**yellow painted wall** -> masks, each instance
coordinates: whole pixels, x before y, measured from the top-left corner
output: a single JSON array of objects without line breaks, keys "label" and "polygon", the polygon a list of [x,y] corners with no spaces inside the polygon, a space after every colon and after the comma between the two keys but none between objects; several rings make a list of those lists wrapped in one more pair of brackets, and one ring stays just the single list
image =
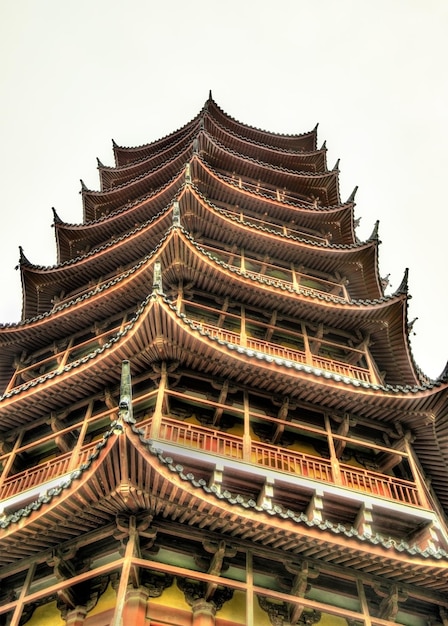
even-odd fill
[{"label": "yellow painted wall", "polygon": [[26,622],[27,626],[64,626],[65,622],[62,618],[60,612],[57,607],[56,601],[43,605],[37,608],[34,612],[30,620]]},{"label": "yellow painted wall", "polygon": [[164,606],[170,606],[175,607],[182,610],[191,611],[191,608],[186,601],[183,593],[174,582],[172,586],[164,590],[161,596],[157,598],[151,598],[149,602],[149,607],[152,604],[156,604]]},{"label": "yellow painted wall", "polygon": [[101,596],[98,601],[95,607],[88,613],[87,618],[101,613],[107,610],[114,608],[116,600],[116,593],[113,588],[111,584],[109,584],[105,592]]}]

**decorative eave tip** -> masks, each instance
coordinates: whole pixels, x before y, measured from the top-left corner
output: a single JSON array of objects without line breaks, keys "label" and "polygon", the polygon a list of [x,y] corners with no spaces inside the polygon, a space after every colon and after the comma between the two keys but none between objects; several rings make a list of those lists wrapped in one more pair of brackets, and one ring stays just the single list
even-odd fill
[{"label": "decorative eave tip", "polygon": [[373,230],[368,240],[369,241],[376,241],[379,243],[381,243],[379,239],[379,221],[378,219],[375,223]]},{"label": "decorative eave tip", "polygon": [[62,223],[62,221],[60,217],[58,215],[56,211],[55,207],[51,207],[53,215],[53,225]]},{"label": "decorative eave tip", "polygon": [[86,192],[89,191],[88,187],[87,187],[82,179],[80,179],[81,186],[81,190],[80,193]]},{"label": "decorative eave tip", "polygon": [[395,295],[408,295],[408,286],[409,268],[406,268],[404,274],[403,278],[398,288],[395,293]]},{"label": "decorative eave tip", "polygon": [[448,382],[448,360],[447,362],[444,369],[439,377],[439,379],[438,380],[442,382]]},{"label": "decorative eave tip", "polygon": [[28,259],[25,255],[24,252],[23,247],[19,245],[19,260],[18,265],[15,266],[16,271],[18,269],[24,265],[31,265],[30,261]]},{"label": "decorative eave tip", "polygon": [[97,167],[99,168],[103,168],[104,166],[100,159],[97,157],[96,156],[97,163]]},{"label": "decorative eave tip", "polygon": [[114,139],[112,137],[112,145],[114,149],[119,147],[118,146],[118,145]]},{"label": "decorative eave tip", "polygon": [[326,150],[327,149],[326,146],[326,141],[325,139],[320,149],[322,151]]},{"label": "decorative eave tip", "polygon": [[334,166],[332,171],[339,171],[340,158],[339,160],[338,158]]},{"label": "decorative eave tip", "polygon": [[358,186],[355,186],[352,192],[346,202],[347,203],[352,203],[355,201],[355,197],[358,190]]}]

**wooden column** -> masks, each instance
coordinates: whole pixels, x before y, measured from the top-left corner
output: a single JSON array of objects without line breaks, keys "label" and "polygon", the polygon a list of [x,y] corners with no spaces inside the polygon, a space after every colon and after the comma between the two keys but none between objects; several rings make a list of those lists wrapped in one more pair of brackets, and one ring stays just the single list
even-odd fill
[{"label": "wooden column", "polygon": [[332,464],[333,478],[336,484],[341,485],[342,483],[340,469],[339,461],[337,457],[332,434],[331,426],[328,414],[324,414],[325,427],[327,435],[327,441],[330,454],[331,464]]},{"label": "wooden column", "polygon": [[192,604],[192,608],[193,618],[192,622],[193,626],[215,626],[215,620],[216,608],[214,603],[201,598],[196,600]]},{"label": "wooden column", "polygon": [[149,591],[146,587],[142,586],[138,588],[129,587],[126,594],[126,599],[123,611],[123,625],[125,626],[129,625],[136,626],[145,626],[146,622],[146,614]]},{"label": "wooden column", "polygon": [[252,553],[249,549],[246,554],[246,586],[247,584],[246,592],[246,624],[249,626],[253,626],[254,622],[254,605],[253,582],[253,562]]},{"label": "wooden column", "polygon": [[166,363],[162,361],[160,376],[159,386],[158,388],[156,404],[152,420],[150,432],[150,438],[157,438],[159,435],[163,411],[164,398],[167,386],[167,370]]},{"label": "wooden column", "polygon": [[428,509],[433,509],[428,499],[427,494],[427,490],[421,476],[416,460],[415,461],[413,450],[411,445],[412,437],[411,433],[407,432],[403,438],[405,449],[408,456],[408,460],[413,477],[418,491],[420,503],[422,506]]},{"label": "wooden column", "polygon": [[248,396],[247,392],[244,392],[244,423],[243,446],[243,460],[250,462],[251,458],[251,446],[250,425],[249,402]]},{"label": "wooden column", "polygon": [[124,561],[117,591],[117,599],[113,618],[110,626],[127,626],[128,622],[124,621],[124,611],[126,604],[126,597],[128,585],[130,584],[131,580],[132,559],[135,555],[138,543],[138,534],[136,526],[136,519],[134,516],[130,516],[129,521],[129,534],[124,556]]}]

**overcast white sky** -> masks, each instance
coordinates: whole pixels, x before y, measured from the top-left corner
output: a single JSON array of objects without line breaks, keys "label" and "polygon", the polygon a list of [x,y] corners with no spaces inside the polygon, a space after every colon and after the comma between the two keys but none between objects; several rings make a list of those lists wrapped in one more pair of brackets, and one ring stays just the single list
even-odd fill
[{"label": "overcast white sky", "polygon": [[390,276],[392,291],[399,286],[405,267],[410,267],[410,320],[417,316],[412,341],[414,356],[424,372],[436,378],[441,372],[448,356],[446,253],[448,203],[446,199],[448,122],[447,110],[448,4],[445,0],[228,0],[221,2],[210,0],[126,0],[0,0],[0,80],[1,272],[0,323],[19,321],[21,313],[20,274],[15,269],[20,244],[32,263],[52,266],[56,259],[51,207],[55,206],[62,220],[74,223],[83,221],[79,178],[93,189],[99,188],[95,157],[113,165],[111,138],[123,145],[141,145],[171,132],[196,116],[212,88],[215,100],[229,114],[243,122],[276,132],[299,133],[308,131],[319,121],[319,144],[327,140],[329,167],[340,157],[340,183],[342,200],[358,185],[356,217],[363,217],[357,234],[362,240],[370,236],[375,220],[380,219],[380,274]]}]

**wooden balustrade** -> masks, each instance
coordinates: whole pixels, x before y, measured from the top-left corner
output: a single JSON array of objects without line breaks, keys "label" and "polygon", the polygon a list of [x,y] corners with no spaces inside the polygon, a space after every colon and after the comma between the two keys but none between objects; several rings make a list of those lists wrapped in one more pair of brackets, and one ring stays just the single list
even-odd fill
[{"label": "wooden balustrade", "polygon": [[[337,480],[330,460],[297,451],[289,450],[259,441],[251,441],[249,458],[245,458],[242,437],[163,416],[158,438],[185,447],[211,453],[228,459],[241,460],[286,473],[345,487],[413,506],[422,506],[416,485],[412,482],[381,474],[362,468],[339,464],[341,482]],[[6,477],[0,489],[0,500],[5,500],[25,491],[36,487],[65,474],[73,467],[71,451],[22,472]],[[82,447],[75,465],[77,467],[86,462],[96,446],[96,441]],[[149,437],[152,418],[138,424],[143,429],[145,437]]]},{"label": "wooden balustrade", "polygon": [[330,460],[298,452],[285,450],[278,447],[263,443],[257,442],[252,442],[251,447],[251,460],[256,463],[278,470],[296,474],[330,483],[334,482],[333,474]]},{"label": "wooden balustrade", "polygon": [[[244,458],[242,437],[228,434],[224,432],[172,419],[163,416],[159,438],[172,443],[212,453],[232,459],[243,460],[279,471],[297,475],[335,485],[342,486],[358,491],[414,506],[422,506],[415,483],[361,468],[340,464],[340,483],[336,478],[331,461],[327,459],[296,451],[289,450],[263,442],[251,441],[250,458]],[[149,436],[151,420],[145,422],[145,436]]]},{"label": "wooden balustrade", "polygon": [[324,357],[312,355],[312,362],[313,366],[322,369],[333,372],[344,377],[354,378],[360,381],[371,383],[371,377],[370,372],[368,369]]},{"label": "wooden balustrade", "polygon": [[360,491],[416,506],[420,505],[418,490],[415,483],[361,468],[340,464],[340,471],[342,484],[350,488]]},{"label": "wooden balustrade", "polygon": [[[248,337],[244,344],[246,348],[258,351],[276,358],[280,358],[294,362],[294,363],[307,364],[317,368],[332,372],[341,376],[352,378],[364,382],[371,382],[371,374],[369,369],[357,366],[341,361],[315,355],[311,355],[311,361],[310,363],[305,351],[297,350],[289,348],[260,339]],[[202,322],[197,322],[198,326],[206,331],[210,336],[219,338],[228,343],[236,345],[242,345],[240,334]],[[362,351],[351,348],[351,351],[363,354]]]},{"label": "wooden balustrade", "polygon": [[[243,446],[241,438],[221,431],[200,427],[190,423],[181,422],[168,418],[163,418],[159,435],[160,438],[170,442],[214,453],[228,458],[239,459],[243,459]],[[149,426],[147,435],[149,435]]]},{"label": "wooden balustrade", "polygon": [[[34,467],[12,475],[6,478],[0,489],[0,501],[10,498],[20,493],[54,479],[65,474],[69,469],[70,464],[73,452],[69,452],[42,463]],[[80,451],[78,460],[75,467],[78,467],[86,461],[98,442],[95,441],[84,446]]]}]

